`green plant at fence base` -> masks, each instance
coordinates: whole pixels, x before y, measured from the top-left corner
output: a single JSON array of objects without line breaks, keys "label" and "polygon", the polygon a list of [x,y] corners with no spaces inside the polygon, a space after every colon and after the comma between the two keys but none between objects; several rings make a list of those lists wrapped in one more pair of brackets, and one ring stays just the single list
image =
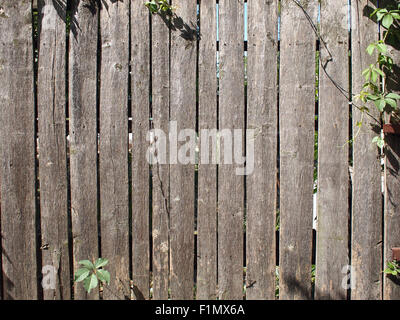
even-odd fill
[{"label": "green plant at fence base", "polygon": [[84,267],[77,270],[74,278],[74,282],[78,283],[83,281],[84,288],[89,294],[92,289],[97,287],[99,281],[103,284],[110,284],[110,273],[102,268],[108,264],[108,260],[103,258],[99,258],[94,262],[87,260],[83,260],[78,263]]},{"label": "green plant at fence base", "polygon": [[[398,29],[400,18],[400,4],[398,4],[398,8],[393,10],[388,10],[388,8],[378,8],[371,14],[371,18],[376,16],[378,22],[386,29],[385,34],[383,39],[370,44],[366,50],[368,54],[372,56],[373,54],[378,53],[376,62],[363,71],[362,74],[365,79],[362,90],[355,98],[364,104],[359,110],[363,112],[361,120],[356,124],[359,129],[355,137],[359,134],[363,121],[363,114],[369,111],[367,103],[373,103],[380,113],[382,119],[385,113],[391,117],[398,117],[395,112],[399,109],[397,105],[400,100],[400,95],[388,91],[387,84],[389,78],[392,74],[394,65],[393,60],[389,55],[387,43],[388,36],[394,33],[394,28]],[[381,149],[384,145],[384,139],[380,136],[376,136],[372,142],[377,144]]]},{"label": "green plant at fence base", "polygon": [[387,263],[387,267],[384,271],[385,274],[391,275],[397,277],[399,277],[400,275],[400,266],[399,261],[395,260],[391,261],[388,261]]},{"label": "green plant at fence base", "polygon": [[145,5],[149,10],[152,14],[159,14],[163,13],[165,14],[172,15],[175,10],[175,7],[170,5],[168,1],[169,0],[151,0],[153,1],[149,1],[145,2]]}]

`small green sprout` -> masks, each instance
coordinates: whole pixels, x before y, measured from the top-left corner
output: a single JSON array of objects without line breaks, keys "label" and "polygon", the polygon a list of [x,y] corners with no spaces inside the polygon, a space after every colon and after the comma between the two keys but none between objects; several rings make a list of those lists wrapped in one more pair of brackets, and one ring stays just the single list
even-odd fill
[{"label": "small green sprout", "polygon": [[102,284],[110,284],[110,273],[102,268],[108,264],[108,260],[103,258],[99,258],[93,263],[88,260],[83,260],[78,263],[84,267],[77,270],[74,278],[74,282],[83,282],[84,287],[87,292],[90,293],[92,289],[96,288],[100,280]]},{"label": "small green sprout", "polygon": [[397,277],[400,275],[400,268],[399,261],[395,260],[391,261],[388,261],[387,263],[387,267],[384,271],[385,274],[391,275]]}]

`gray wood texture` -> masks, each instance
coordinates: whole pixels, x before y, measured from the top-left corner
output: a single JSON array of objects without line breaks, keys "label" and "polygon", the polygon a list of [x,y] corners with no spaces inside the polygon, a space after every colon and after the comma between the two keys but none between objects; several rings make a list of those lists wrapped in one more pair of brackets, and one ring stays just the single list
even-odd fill
[{"label": "gray wood texture", "polygon": [[118,2],[107,0],[103,2],[100,15],[101,55],[100,90],[100,127],[99,154],[100,158],[99,167],[100,192],[101,240],[101,255],[110,261],[106,269],[110,272],[111,280],[109,286],[105,286],[103,292],[103,299],[123,299],[130,296],[129,257],[130,253],[129,238],[129,197],[128,164],[128,84],[129,62],[129,2],[125,0]]},{"label": "gray wood texture", "polygon": [[[131,83],[132,133],[133,137],[132,146],[132,265],[134,293],[134,299],[149,299],[150,271],[150,245],[149,240],[150,234],[149,217],[150,177],[149,164],[146,159],[146,153],[150,143],[146,140],[146,135],[149,130],[150,102],[149,98],[150,90],[150,36],[149,13],[147,8],[139,1],[131,2],[131,25],[134,31],[131,34]],[[135,27],[140,25],[140,29]]]},{"label": "gray wood texture", "polygon": [[278,1],[264,2],[251,0],[248,4],[248,65],[247,69],[248,85],[247,120],[247,129],[254,130],[254,134],[246,139],[253,139],[254,147],[254,155],[249,152],[248,157],[254,157],[254,171],[249,173],[246,182],[247,199],[246,240],[247,252],[246,299],[275,299],[276,275],[275,277],[276,257],[275,230],[277,190],[277,98],[278,90],[277,85],[278,37],[277,33],[278,23]]},{"label": "gray wood texture", "polygon": [[[182,130],[189,129],[195,130],[196,120],[196,90],[197,36],[197,2],[193,0],[178,0],[173,3],[177,8],[175,15],[172,19],[171,39],[170,108],[170,121],[176,121],[178,133]],[[194,279],[194,196],[195,192],[194,175],[194,164],[183,164],[178,158],[178,164],[170,165],[170,180],[175,185],[170,190],[171,209],[170,222],[170,275],[171,299],[184,300],[193,299]],[[178,153],[183,143],[178,141]]]},{"label": "gray wood texture", "polygon": [[326,45],[321,44],[320,89],[319,122],[319,148],[318,181],[316,275],[315,294],[315,299],[333,299],[338,300],[347,298],[347,288],[341,284],[346,274],[341,272],[349,263],[349,148],[348,144],[349,136],[349,106],[346,97],[342,95],[328,77],[328,75],[342,87],[347,90],[349,81],[348,58],[348,21],[347,17],[348,7],[347,0],[321,3],[321,36]]},{"label": "gray wood texture", "polygon": [[[356,276],[354,286],[351,291],[351,300],[382,300],[382,243],[383,239],[382,228],[382,187],[380,153],[376,145],[371,143],[372,139],[378,135],[377,130],[380,124],[370,117],[362,114],[355,106],[353,112],[353,135],[355,139],[353,143],[353,181],[352,208],[351,263]],[[378,26],[367,14],[376,8],[376,1],[362,0],[352,0],[352,66],[353,82],[352,86],[354,95],[360,93],[365,80],[361,73],[371,64],[375,62],[375,57],[368,54],[366,50],[369,44],[378,41]],[[379,120],[379,112],[372,103],[369,107],[370,114]],[[357,127],[358,122],[362,122],[362,128]]]},{"label": "gray wood texture", "polygon": [[[281,11],[281,22],[280,91],[280,199],[280,260],[279,264],[280,286],[279,298],[284,300],[291,299],[311,299],[312,226],[313,218],[313,179],[315,115],[315,46],[316,36],[303,11],[292,0],[283,0]],[[309,1],[303,6],[314,23],[317,17],[317,1]]]},{"label": "gray wood texture", "polygon": [[[152,236],[153,242],[152,255],[153,263],[152,267],[153,297],[154,300],[164,300],[168,299],[169,278],[169,218],[170,214],[169,193],[170,180],[169,175],[169,165],[165,163],[152,164]],[[170,85],[169,74],[169,61],[170,57],[169,50],[169,42],[170,32],[168,26],[159,15],[153,15],[151,28],[152,33],[152,106],[153,128],[162,130],[167,134],[169,131],[169,89]],[[167,151],[169,146],[167,139]]]},{"label": "gray wood texture", "polygon": [[[241,300],[243,296],[243,242],[244,222],[243,218],[244,212],[244,177],[236,174],[236,165],[223,163],[226,159],[222,159],[218,172],[218,298],[222,300]],[[245,111],[244,98],[244,48],[243,44],[244,38],[244,1],[220,0],[219,5],[219,46],[220,51],[219,70],[219,129],[229,129],[232,134],[235,129],[244,129],[245,125],[244,116]],[[221,140],[220,150],[224,149],[225,142]]]},{"label": "gray wood texture", "polygon": [[[92,260],[97,259],[99,254],[98,235],[97,158],[98,154],[97,149],[98,140],[97,135],[97,52],[98,30],[98,19],[99,9],[96,2],[88,1],[73,2],[72,13],[73,24],[71,29],[69,65],[69,92],[70,138],[70,166],[71,204],[73,247],[74,274],[79,267],[79,261],[87,259]],[[74,287],[74,299],[98,299],[99,295],[98,289],[92,290],[90,294],[86,293],[81,283],[76,283]]]},{"label": "gray wood texture", "polygon": [[41,0],[38,4],[40,35],[38,78],[38,94],[39,166],[41,217],[41,237],[42,247],[47,247],[42,253],[42,265],[55,267],[56,285],[55,290],[43,288],[43,297],[47,300],[63,300],[71,298],[71,288],[68,235],[68,206],[66,136],[66,28],[65,20],[66,16],[66,7],[56,8],[51,0]]},{"label": "gray wood texture", "polygon": [[31,1],[7,1],[1,0],[0,7],[2,12],[0,18],[0,81],[0,154],[1,164],[0,169],[1,191],[1,235],[3,296],[4,300],[25,299],[38,299],[38,286],[36,258],[36,243],[35,176],[35,125],[33,83],[33,69],[32,20]]},{"label": "gray wood texture", "polygon": [[[216,299],[217,295],[217,164],[213,163],[209,159],[209,163],[205,164],[200,162],[198,170],[198,194],[197,241],[197,299]],[[217,78],[216,59],[217,55],[216,46],[216,34],[217,30],[216,21],[216,4],[212,1],[201,1],[200,6],[200,30],[199,53],[199,127],[200,131],[206,129],[212,130],[217,128]],[[215,150],[209,148],[210,155]],[[200,138],[200,143],[204,143]]]},{"label": "gray wood texture", "polygon": [[[400,170],[400,143],[398,135],[387,134],[385,137],[385,174],[384,225],[384,263],[382,270],[387,269],[387,262],[393,260],[392,253],[392,248],[396,248],[400,247],[400,180],[399,176]],[[393,39],[388,38],[389,55],[393,58],[394,64],[394,71],[387,82],[387,86],[388,92],[392,92],[400,94],[400,85],[399,81],[400,71],[400,55],[397,36]],[[384,285],[383,298],[386,300],[400,300],[400,283],[399,279],[384,274]],[[384,122],[395,122],[397,120],[386,118]],[[383,3],[380,3],[382,8]]]}]

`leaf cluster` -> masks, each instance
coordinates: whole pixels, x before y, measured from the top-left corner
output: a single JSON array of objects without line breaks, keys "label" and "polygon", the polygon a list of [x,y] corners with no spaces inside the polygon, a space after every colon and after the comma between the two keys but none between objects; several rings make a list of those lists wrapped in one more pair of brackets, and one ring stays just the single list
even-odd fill
[{"label": "leaf cluster", "polygon": [[151,0],[153,1],[149,1],[145,2],[145,5],[149,10],[152,14],[158,14],[162,13],[171,15],[173,13],[174,9],[174,7],[169,4],[168,0]]},{"label": "leaf cluster", "polygon": [[[361,91],[355,98],[365,104],[359,109],[363,112],[369,112],[367,105],[369,103],[373,103],[380,113],[381,117],[385,112],[391,115],[398,110],[398,104],[400,100],[400,95],[389,91],[386,86],[388,78],[392,75],[394,63],[392,57],[390,57],[386,40],[388,36],[393,30],[394,26],[398,27],[400,19],[400,4],[398,4],[398,9],[390,10],[387,8],[378,8],[371,14],[371,18],[375,16],[377,20],[386,30],[384,38],[369,45],[366,50],[369,55],[377,54],[377,59],[375,63],[368,66],[362,73],[365,80]],[[384,139],[380,136],[378,136],[373,139],[373,143],[376,143],[378,147],[382,148],[384,145]],[[361,128],[362,123],[358,124]]]},{"label": "leaf cluster", "polygon": [[385,274],[388,274],[396,277],[399,276],[400,272],[400,266],[398,261],[394,260],[392,261],[388,261],[387,263],[387,267],[384,271]]},{"label": "leaf cluster", "polygon": [[78,263],[84,267],[77,270],[74,278],[74,282],[83,282],[84,288],[89,294],[91,290],[97,287],[99,281],[104,284],[110,284],[110,273],[102,268],[108,264],[108,260],[103,258],[98,258],[94,263],[88,260],[83,260]]}]

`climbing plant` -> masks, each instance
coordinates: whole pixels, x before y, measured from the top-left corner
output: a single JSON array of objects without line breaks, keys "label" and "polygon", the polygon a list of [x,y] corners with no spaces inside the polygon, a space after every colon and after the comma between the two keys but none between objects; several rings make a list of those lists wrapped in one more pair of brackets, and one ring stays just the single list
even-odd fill
[{"label": "climbing plant", "polygon": [[[400,95],[389,91],[387,84],[389,79],[393,74],[393,68],[394,64],[393,59],[390,55],[388,49],[387,41],[390,36],[397,34],[397,30],[399,26],[400,16],[400,3],[397,8],[378,8],[371,14],[371,18],[376,17],[377,21],[385,28],[384,37],[379,41],[369,44],[366,50],[369,55],[377,54],[377,60],[361,73],[365,79],[362,90],[355,98],[364,104],[360,109],[364,113],[369,111],[367,104],[369,102],[373,103],[380,113],[382,118],[385,113],[391,117],[398,117],[397,112]],[[376,143],[381,149],[384,145],[384,139],[380,135],[373,138],[373,143]],[[362,120],[357,123],[358,128],[362,126]]]},{"label": "climbing plant", "polygon": [[145,6],[147,7],[152,14],[162,13],[167,14],[171,14],[174,12],[175,8],[174,6],[170,5],[168,0],[151,0],[153,1],[149,1],[145,2]]}]

